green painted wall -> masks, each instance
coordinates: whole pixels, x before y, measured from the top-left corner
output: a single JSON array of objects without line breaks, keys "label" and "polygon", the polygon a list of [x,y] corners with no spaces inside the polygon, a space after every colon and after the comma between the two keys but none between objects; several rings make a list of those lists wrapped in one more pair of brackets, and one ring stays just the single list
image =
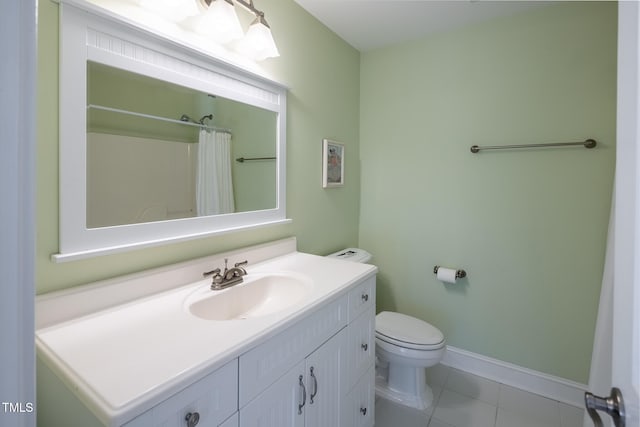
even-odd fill
[{"label": "green painted wall", "polygon": [[[616,65],[617,8],[614,2],[570,2],[498,19],[416,41],[361,54],[361,191],[360,246],[372,252],[380,270],[378,285],[379,309],[398,310],[433,323],[443,331],[450,345],[578,382],[587,383],[602,272],[613,177],[615,151]],[[575,148],[469,153],[470,145],[495,145],[582,140],[591,137],[600,145],[594,150]],[[464,268],[469,276],[453,286],[438,282],[431,270],[436,265]]]},{"label": "green painted wall", "polygon": [[272,157],[276,155],[277,134],[276,136],[277,113],[222,98],[217,98],[217,106],[216,123],[225,128],[232,129],[232,174],[235,206],[236,212],[240,212],[275,208],[277,203],[276,160],[253,161],[240,163],[234,160],[240,157],[248,158],[265,157]]},{"label": "green painted wall", "polygon": [[[39,46],[38,95],[37,259],[36,284],[39,294],[197,257],[290,236],[297,236],[299,250],[322,254],[357,243],[360,187],[359,182],[359,53],[319,23],[291,0],[268,0],[260,5],[272,28],[282,57],[265,61],[261,65],[273,77],[289,86],[287,119],[287,216],[293,219],[292,224],[230,234],[80,261],[57,264],[50,260],[50,255],[58,251],[58,4],[47,0],[39,2],[38,42]],[[345,188],[324,190],[321,186],[321,164],[322,138],[342,140],[346,145],[347,178]]]}]

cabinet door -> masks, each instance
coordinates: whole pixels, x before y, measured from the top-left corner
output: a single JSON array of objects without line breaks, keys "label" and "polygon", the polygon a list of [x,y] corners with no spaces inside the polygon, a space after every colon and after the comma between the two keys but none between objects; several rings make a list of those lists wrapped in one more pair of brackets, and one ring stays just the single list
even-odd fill
[{"label": "cabinet door", "polygon": [[305,365],[302,361],[240,410],[240,427],[304,427],[304,416],[309,397],[309,388],[305,375]]},{"label": "cabinet door", "polygon": [[305,412],[305,427],[336,427],[340,425],[342,399],[346,393],[346,388],[348,379],[346,374],[347,346],[347,330],[343,329],[319,348],[306,358],[306,367],[308,403]]},{"label": "cabinet door", "polygon": [[347,396],[342,411],[343,411],[342,426],[349,427],[371,427],[374,425],[375,395],[375,369],[372,365],[367,372],[362,376],[356,385]]},{"label": "cabinet door", "polygon": [[341,329],[346,326],[347,298],[339,298],[319,308],[308,316],[274,337],[240,356],[239,361],[239,406],[243,407],[294,366],[314,351],[322,343],[329,339]]}]

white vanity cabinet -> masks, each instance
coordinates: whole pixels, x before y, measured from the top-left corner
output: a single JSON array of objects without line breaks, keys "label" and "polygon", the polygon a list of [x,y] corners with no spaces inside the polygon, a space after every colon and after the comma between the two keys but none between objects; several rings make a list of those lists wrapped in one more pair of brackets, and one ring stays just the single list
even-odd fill
[{"label": "white vanity cabinet", "polygon": [[[373,426],[374,398],[374,359],[375,283],[375,276],[359,284],[346,295],[303,320],[269,341],[240,357],[240,427],[280,427],[293,426],[316,427],[338,427]],[[285,373],[269,386],[264,386],[283,369]],[[312,337],[323,338],[328,334],[335,334],[323,342]],[[312,352],[300,351],[305,348],[314,347]]]},{"label": "white vanity cabinet", "polygon": [[252,278],[272,277],[276,287],[290,282],[276,282],[287,276],[306,291],[295,303],[272,313],[225,320],[212,320],[192,312],[194,296],[207,298],[238,297],[239,293],[203,293],[203,280],[157,293],[152,288],[169,277],[198,276],[212,265],[220,265],[228,255],[207,258],[53,295],[42,296],[37,299],[38,327],[35,332],[38,355],[38,427],[369,427],[373,426],[374,400],[374,377],[375,267],[296,252],[295,241],[286,240],[244,250],[236,259],[268,259],[249,272],[247,281],[237,286],[249,286]]},{"label": "white vanity cabinet", "polygon": [[272,385],[265,390],[245,407],[240,409],[240,427],[281,427],[294,426],[317,427],[341,425],[341,410],[346,382],[344,373],[346,356],[346,331],[343,329]]}]

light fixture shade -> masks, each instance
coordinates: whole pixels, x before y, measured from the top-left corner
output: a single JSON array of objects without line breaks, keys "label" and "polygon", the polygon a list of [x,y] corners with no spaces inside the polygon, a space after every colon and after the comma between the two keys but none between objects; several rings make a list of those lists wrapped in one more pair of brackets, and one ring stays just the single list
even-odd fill
[{"label": "light fixture shade", "polygon": [[244,38],[240,42],[238,46],[238,51],[242,54],[252,59],[259,61],[267,58],[280,56],[280,55],[274,40],[269,27],[258,17],[250,26]]},{"label": "light fixture shade", "polygon": [[139,5],[144,8],[173,21],[178,22],[188,17],[196,15],[199,13],[199,9],[196,0],[138,0]]},{"label": "light fixture shade", "polygon": [[233,4],[226,0],[213,0],[209,7],[195,25],[195,31],[211,38],[219,43],[223,44],[243,37],[243,32]]}]

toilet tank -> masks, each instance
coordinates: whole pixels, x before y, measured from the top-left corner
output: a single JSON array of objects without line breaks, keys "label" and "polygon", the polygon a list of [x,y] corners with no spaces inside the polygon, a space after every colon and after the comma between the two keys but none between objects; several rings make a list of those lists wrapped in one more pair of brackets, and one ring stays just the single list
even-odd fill
[{"label": "toilet tank", "polygon": [[373,255],[362,249],[356,248],[346,248],[326,256],[329,257],[349,261],[362,263],[366,263],[370,261]]}]

